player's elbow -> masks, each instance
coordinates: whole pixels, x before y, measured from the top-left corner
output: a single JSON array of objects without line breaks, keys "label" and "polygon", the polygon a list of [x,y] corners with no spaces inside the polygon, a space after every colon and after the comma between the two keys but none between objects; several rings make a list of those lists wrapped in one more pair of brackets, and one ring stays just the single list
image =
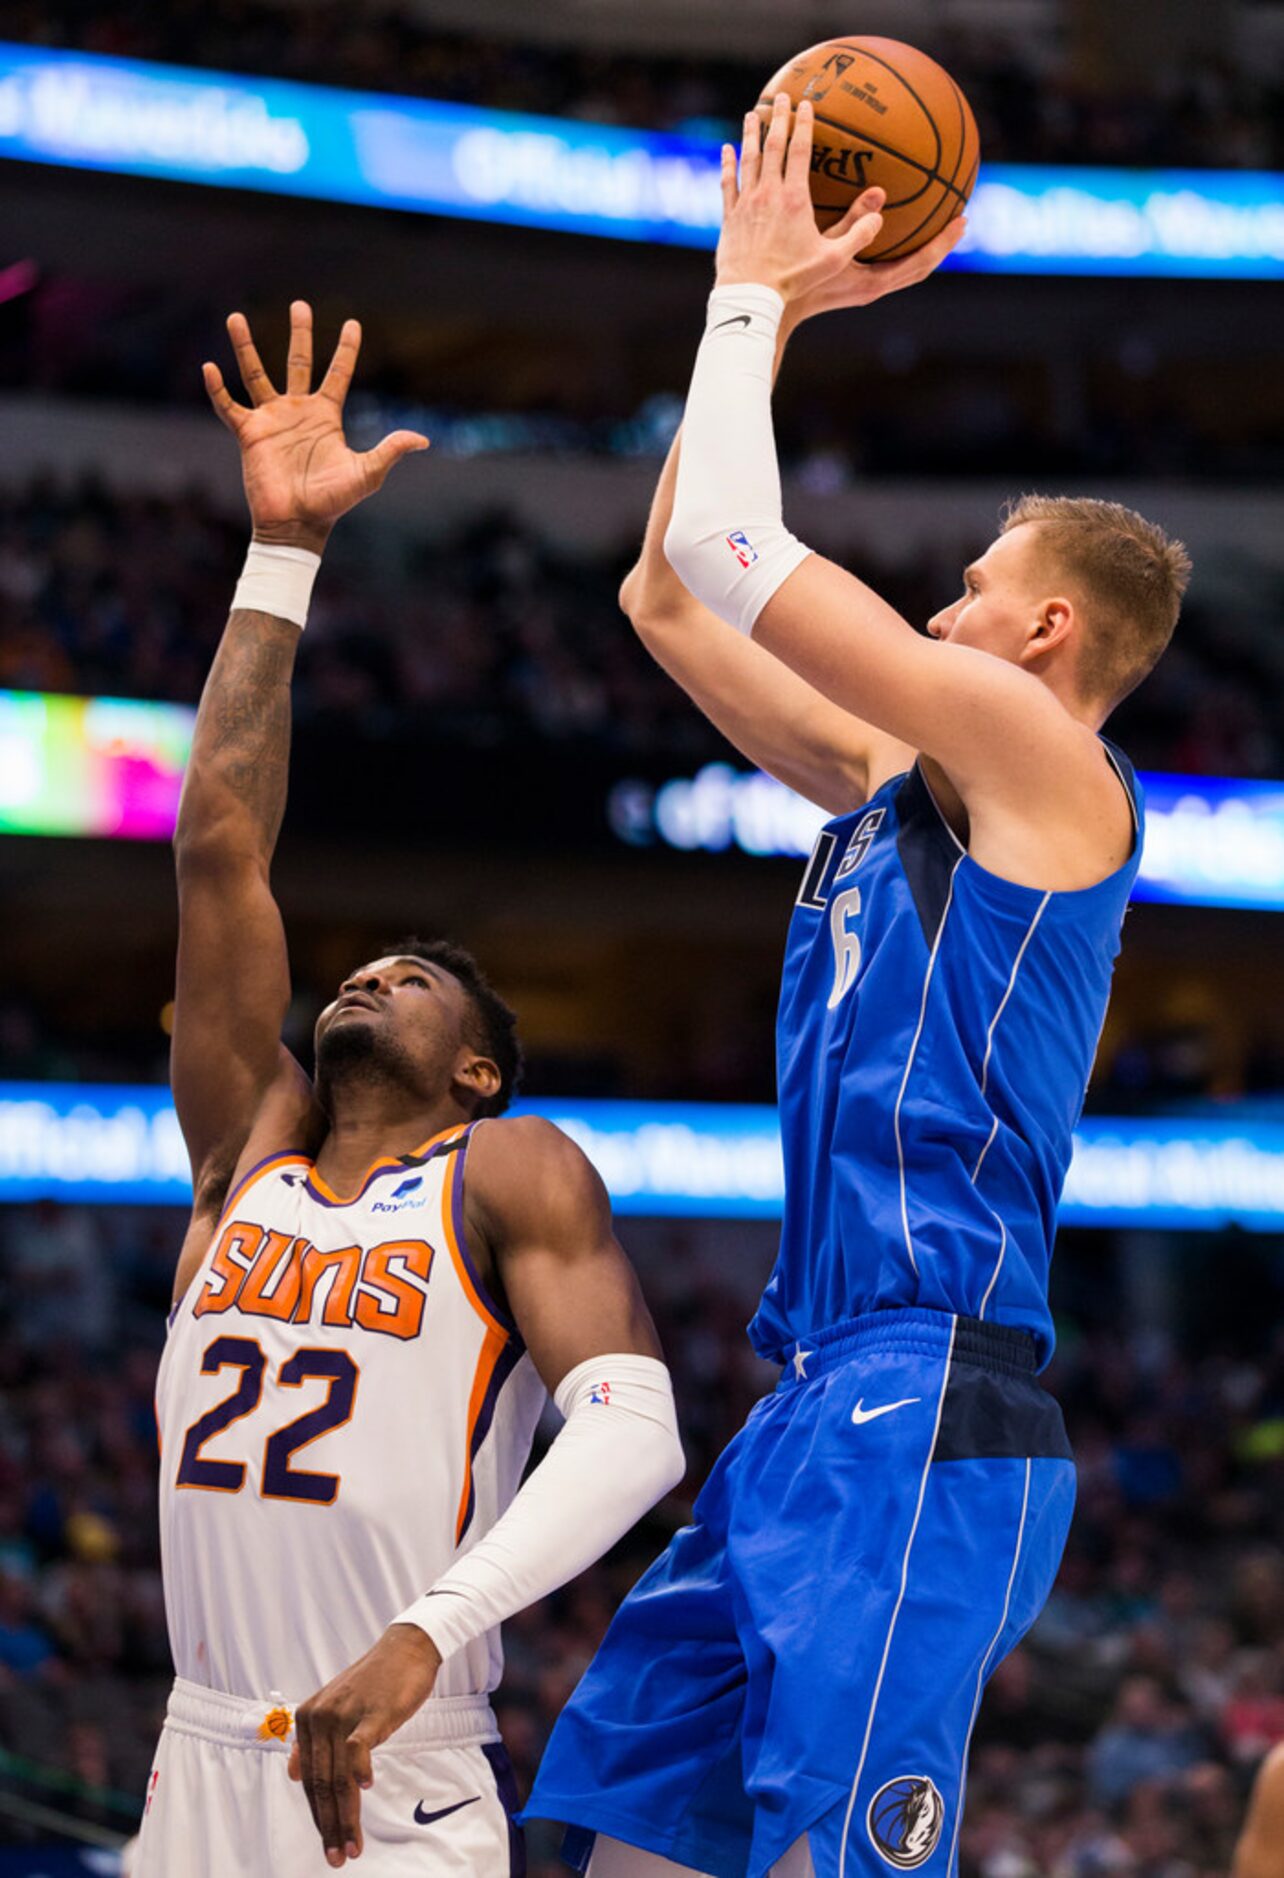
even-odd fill
[{"label": "player's elbow", "polygon": [[621,610],[636,627],[646,612],[645,578],[640,562],[631,568],[621,584],[618,595],[618,603]]},{"label": "player's elbow", "polygon": [[630,1418],[626,1433],[629,1449],[628,1475],[633,1501],[632,1520],[637,1520],[679,1486],[687,1473],[687,1462],[678,1430],[671,1386],[666,1370],[664,1374],[668,1394],[661,1413],[638,1414]]},{"label": "player's elbow", "polygon": [[672,579],[657,579],[639,564],[627,575],[619,591],[619,604],[641,642],[651,651],[685,623],[697,609],[690,595]]},{"label": "player's elbow", "polygon": [[234,812],[222,814],[212,811],[180,817],[172,841],[176,872],[180,885],[187,881],[252,873],[266,877],[267,858],[245,817]]},{"label": "player's elbow", "polygon": [[656,1504],[680,1485],[686,1475],[687,1461],[676,1427],[669,1433],[662,1454],[657,1450],[656,1463],[652,1479],[653,1493],[652,1504]]}]

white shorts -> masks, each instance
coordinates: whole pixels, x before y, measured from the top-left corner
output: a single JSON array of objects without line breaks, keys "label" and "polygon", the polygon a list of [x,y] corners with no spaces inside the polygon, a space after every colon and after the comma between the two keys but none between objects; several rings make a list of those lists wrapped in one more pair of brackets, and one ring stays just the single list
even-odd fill
[{"label": "white shorts", "polygon": [[[174,1685],[149,1782],[133,1878],[318,1878],[330,1872],[303,1788],[287,1776],[287,1756],[293,1744],[291,1705],[276,1698],[254,1701],[215,1692],[178,1679]],[[484,1697],[432,1698],[390,1741],[372,1752],[374,1784],[360,1795],[364,1850],[351,1869],[355,1878],[519,1878],[526,1870],[522,1834],[511,1822],[518,1803],[512,1775],[488,1701]]]}]

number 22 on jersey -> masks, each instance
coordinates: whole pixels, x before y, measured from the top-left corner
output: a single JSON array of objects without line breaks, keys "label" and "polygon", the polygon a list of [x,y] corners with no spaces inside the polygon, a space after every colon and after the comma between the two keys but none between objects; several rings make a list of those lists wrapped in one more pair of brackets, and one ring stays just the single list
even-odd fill
[{"label": "number 22 on jersey", "polygon": [[[314,1380],[329,1384],[322,1402],[274,1431],[265,1441],[260,1474],[260,1492],[263,1497],[330,1505],[337,1497],[341,1479],[336,1475],[292,1469],[290,1458],[298,1450],[351,1419],[360,1369],[345,1349],[334,1348],[301,1348],[279,1365],[275,1386],[293,1389]],[[235,1390],[193,1422],[185,1434],[175,1485],[232,1493],[242,1490],[247,1469],[243,1462],[208,1458],[200,1451],[210,1439],[254,1412],[262,1397],[267,1358],[256,1339],[226,1335],[217,1337],[204,1350],[201,1373],[214,1374],[228,1368],[242,1371]]]}]

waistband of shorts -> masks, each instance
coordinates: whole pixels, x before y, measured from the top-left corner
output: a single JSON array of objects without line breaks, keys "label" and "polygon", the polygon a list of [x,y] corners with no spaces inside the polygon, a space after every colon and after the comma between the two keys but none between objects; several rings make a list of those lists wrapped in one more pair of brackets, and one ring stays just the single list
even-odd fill
[{"label": "waistband of shorts", "polygon": [[[295,1743],[294,1716],[296,1701],[273,1691],[256,1698],[235,1696],[176,1678],[167,1703],[166,1728],[232,1746],[287,1753]],[[424,1746],[487,1744],[501,1739],[487,1696],[456,1697],[432,1697],[379,1748],[403,1749]]]},{"label": "waistband of shorts", "polygon": [[1037,1371],[1036,1342],[1029,1332],[937,1310],[907,1307],[881,1310],[857,1316],[815,1332],[787,1350],[779,1386],[784,1387],[816,1378],[858,1355],[885,1350],[951,1357],[952,1361],[1011,1374],[1034,1376]]}]

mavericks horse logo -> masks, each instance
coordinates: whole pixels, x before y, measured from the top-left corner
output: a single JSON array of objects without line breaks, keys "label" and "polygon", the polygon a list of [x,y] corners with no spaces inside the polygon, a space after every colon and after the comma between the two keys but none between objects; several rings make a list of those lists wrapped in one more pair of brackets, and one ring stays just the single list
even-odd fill
[{"label": "mavericks horse logo", "polygon": [[925,1863],[939,1844],[944,1820],[944,1801],[932,1780],[924,1775],[904,1775],[885,1783],[873,1797],[867,1815],[867,1828],[872,1843],[883,1860],[897,1869],[913,1869]]}]

